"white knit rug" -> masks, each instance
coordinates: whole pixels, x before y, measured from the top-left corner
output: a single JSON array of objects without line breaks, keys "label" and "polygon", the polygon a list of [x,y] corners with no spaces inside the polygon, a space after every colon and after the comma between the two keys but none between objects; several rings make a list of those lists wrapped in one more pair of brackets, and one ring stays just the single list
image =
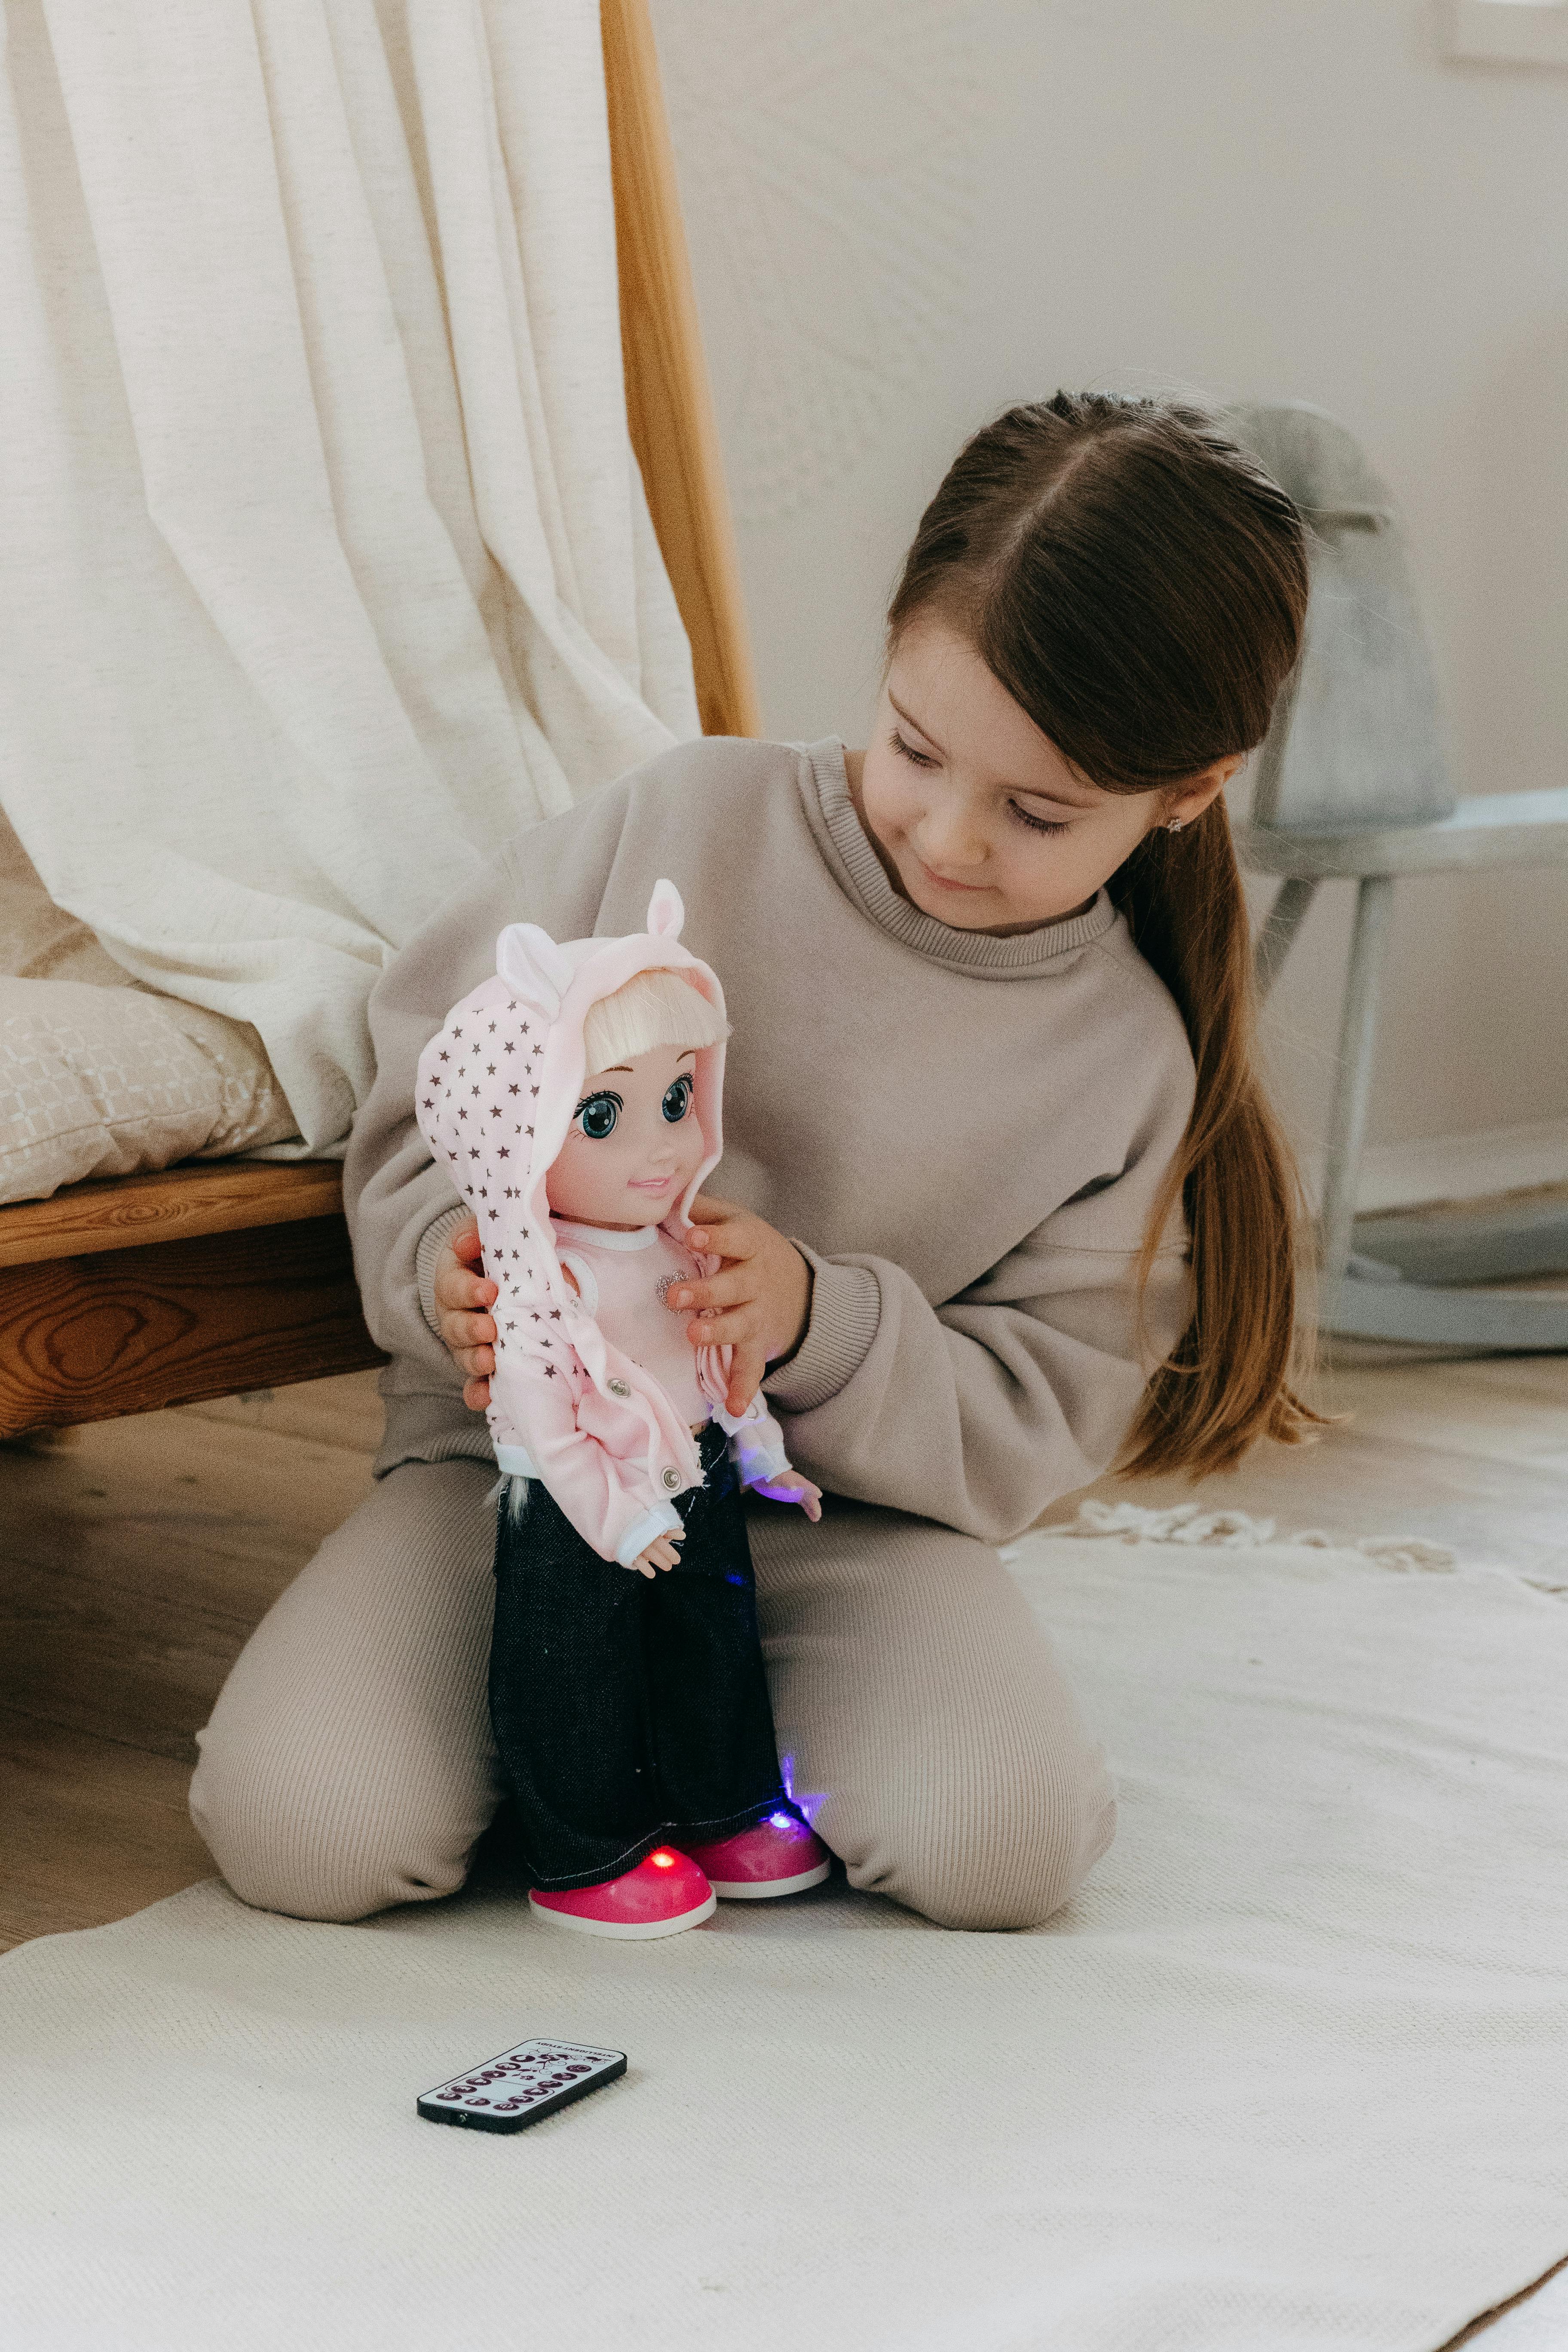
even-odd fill
[{"label": "white knit rug", "polygon": [[[1124,1793],[1121,1835],[1068,1917],[1030,1936],[955,1936],[834,1886],[771,1913],[726,1906],[704,1930],[648,1947],[599,1945],[540,1929],[505,1891],[340,1929],[247,1913],[212,1882],[113,1927],[29,1944],[0,1961],[0,2337],[9,2352],[421,2351],[473,2342],[559,2352],[709,2347],[755,2352],[1428,2352],[1568,2252],[1568,1601],[1500,1574],[1409,1568],[1330,1548],[1031,1538],[1013,1557],[1110,1745]],[[626,2079],[515,2139],[442,2130],[416,2119],[415,2094],[466,2064],[542,2031],[628,2050]],[[1540,2344],[1544,2304],[1511,2315],[1485,2349]]]}]

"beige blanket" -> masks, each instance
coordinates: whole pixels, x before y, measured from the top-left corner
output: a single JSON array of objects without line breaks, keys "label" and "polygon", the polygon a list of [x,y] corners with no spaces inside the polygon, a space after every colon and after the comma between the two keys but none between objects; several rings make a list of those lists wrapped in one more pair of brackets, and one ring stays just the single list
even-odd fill
[{"label": "beige blanket", "polygon": [[[536,1927],[508,1888],[345,1929],[247,1913],[211,1883],[112,1928],[31,1944],[0,1963],[4,2149],[0,2336],[14,2352],[429,2348],[474,2342],[586,2352],[695,2347],[891,2352],[1426,2352],[1568,2252],[1568,1602],[1498,1573],[1402,1571],[1351,1553],[1281,1547],[1237,1550],[1031,1538],[1015,1561],[1108,1738],[1124,1792],[1121,1838],[1068,1916],[1029,1936],[953,1936],[837,1885],[773,1911],[727,1906],[701,1931],[644,1948],[595,1944]],[[415,2118],[417,2091],[537,2031],[625,2047],[626,2080],[516,2139],[439,2130]]]}]

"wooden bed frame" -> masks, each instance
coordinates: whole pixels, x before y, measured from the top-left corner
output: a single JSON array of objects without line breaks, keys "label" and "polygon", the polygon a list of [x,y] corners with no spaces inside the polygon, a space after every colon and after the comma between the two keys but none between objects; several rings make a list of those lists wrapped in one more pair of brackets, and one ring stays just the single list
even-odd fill
[{"label": "wooden bed frame", "polygon": [[[0,1435],[117,1416],[357,1370],[382,1362],[360,1312],[336,1164],[227,1161],[66,1188],[47,1201],[0,1207]],[[704,732],[754,734],[759,724],[738,574],[647,0],[601,0],[628,422],[654,523],[691,647]]]}]

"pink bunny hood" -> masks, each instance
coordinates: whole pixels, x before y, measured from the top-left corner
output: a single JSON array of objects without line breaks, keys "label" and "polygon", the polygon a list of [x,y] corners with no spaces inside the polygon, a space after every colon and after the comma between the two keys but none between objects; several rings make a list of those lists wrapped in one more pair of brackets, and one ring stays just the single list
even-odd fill
[{"label": "pink bunny hood", "polygon": [[[584,1028],[590,1007],[646,970],[675,971],[724,1015],[723,993],[715,972],[679,942],[684,912],[674,885],[660,879],[652,894],[645,933],[557,943],[535,924],[509,925],[497,940],[497,971],[455,1007],[419,1060],[416,1104],[419,1128],[478,1219],[487,1273],[498,1284],[496,1361],[489,1418],[502,1472],[542,1478],[584,1537],[606,1558],[632,1557],[625,1548],[653,1518],[662,1529],[679,1520],[670,1497],[702,1480],[691,1433],[660,1385],[610,1344],[561,1269],[546,1193],[546,1178],[568,1135],[586,1077]],[[697,1051],[693,1103],[705,1144],[703,1161],[663,1229],[684,1244],[692,1198],[721,1156],[724,1042]],[[699,1382],[721,1421],[730,1349],[698,1349]],[[759,1401],[745,1418],[773,1431]]]},{"label": "pink bunny hood", "polygon": [[[529,1148],[526,1195],[531,1223],[548,1236],[551,1217],[544,1190],[549,1171],[566,1141],[586,1076],[584,1032],[591,1007],[647,970],[671,970],[700,992],[724,1020],[724,994],[715,973],[679,941],[685,909],[673,883],[660,879],[651,895],[646,932],[610,940],[588,939],[558,945],[536,924],[513,924],[501,933],[497,944],[498,978],[479,992],[504,988],[530,1019],[532,1077],[517,1101],[533,1103],[531,1118],[522,1121]],[[693,1103],[707,1150],[698,1173],[664,1223],[679,1239],[689,1228],[690,1202],[722,1154],[721,1111],[725,1048],[723,1041],[697,1052]]]}]

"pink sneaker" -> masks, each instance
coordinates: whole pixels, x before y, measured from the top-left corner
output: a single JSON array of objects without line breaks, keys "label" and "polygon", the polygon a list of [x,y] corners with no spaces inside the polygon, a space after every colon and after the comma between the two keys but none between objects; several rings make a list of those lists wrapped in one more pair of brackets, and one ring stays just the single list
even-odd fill
[{"label": "pink sneaker", "polygon": [[806,1824],[782,1811],[727,1839],[687,1849],[690,1861],[704,1872],[717,1896],[735,1900],[763,1900],[786,1895],[821,1884],[829,1874],[832,1858]]},{"label": "pink sneaker", "polygon": [[539,1917],[560,1927],[599,1937],[644,1939],[668,1936],[697,1926],[713,1914],[716,1897],[706,1875],[693,1860],[669,1847],[658,1848],[632,1869],[610,1880],[576,1890],[530,1892],[530,1906]]}]

